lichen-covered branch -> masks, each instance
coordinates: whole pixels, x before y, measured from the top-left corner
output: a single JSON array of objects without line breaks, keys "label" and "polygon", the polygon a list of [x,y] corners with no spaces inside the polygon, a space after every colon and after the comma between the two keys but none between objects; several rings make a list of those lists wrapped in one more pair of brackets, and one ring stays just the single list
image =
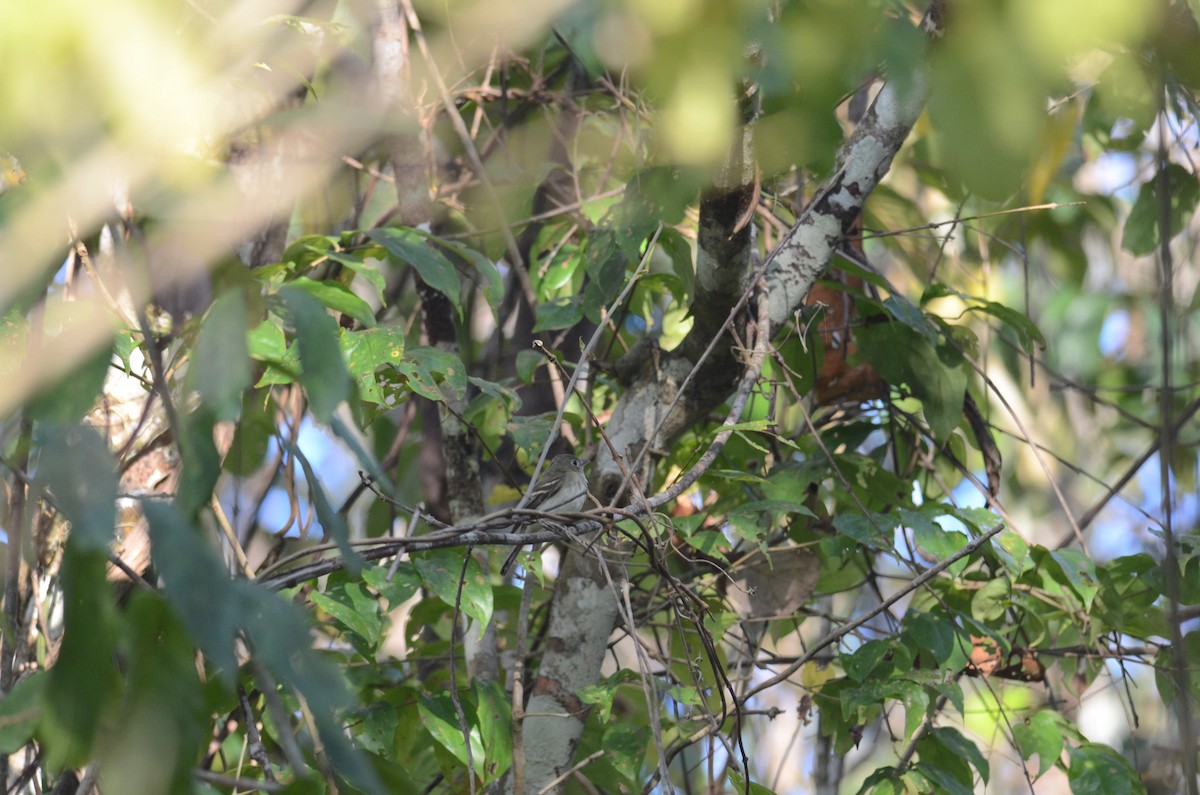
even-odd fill
[{"label": "lichen-covered branch", "polygon": [[[698,320],[684,342],[671,353],[648,357],[614,411],[607,431],[618,452],[632,462],[648,447],[664,446],[699,421],[730,396],[744,368],[734,353],[734,340],[726,333],[757,278],[748,278],[749,236],[738,223],[753,189],[752,178],[706,199],[701,212],[697,300],[691,309]],[[885,86],[860,126],[839,152],[836,170],[760,271],[766,314],[773,331],[789,321],[815,282],[827,269],[840,242],[904,142],[925,103],[926,81],[917,75],[903,91],[893,83]],[[606,643],[618,613],[616,599],[595,559],[571,554],[557,580],[545,655],[524,728],[527,747],[539,748],[539,756],[527,758],[527,790],[535,791],[570,765],[586,718],[573,694],[597,679]],[[617,494],[621,479],[616,461],[603,449],[596,462],[597,493],[604,499]]]}]

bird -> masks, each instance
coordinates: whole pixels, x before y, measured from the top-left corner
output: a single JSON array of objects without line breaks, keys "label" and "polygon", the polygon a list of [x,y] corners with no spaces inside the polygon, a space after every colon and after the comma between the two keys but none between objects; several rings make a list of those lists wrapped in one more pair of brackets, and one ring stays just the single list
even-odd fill
[{"label": "bird", "polygon": [[[570,454],[559,454],[554,457],[547,469],[530,489],[523,508],[551,513],[568,513],[580,510],[584,504],[588,493],[587,479],[583,473],[584,461]],[[513,549],[501,568],[501,575],[507,575],[515,563],[523,547],[518,546]]]}]

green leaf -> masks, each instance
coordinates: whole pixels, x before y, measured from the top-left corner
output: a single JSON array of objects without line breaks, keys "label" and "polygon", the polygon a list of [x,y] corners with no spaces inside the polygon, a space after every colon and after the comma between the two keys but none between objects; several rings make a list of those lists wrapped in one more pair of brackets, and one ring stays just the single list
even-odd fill
[{"label": "green leaf", "polygon": [[858,553],[855,548],[847,548],[848,538],[827,538],[820,539],[817,549],[819,554],[821,575],[815,589],[818,594],[838,593],[859,586],[866,578],[868,571],[866,556]]},{"label": "green leaf", "polygon": [[590,278],[590,285],[594,287],[604,299],[610,300],[620,292],[626,275],[628,259],[620,244],[616,230],[609,228],[602,228],[594,231],[586,244],[583,261],[585,270]]},{"label": "green leaf", "polygon": [[1108,746],[1092,743],[1083,743],[1079,747],[1069,749],[1068,781],[1074,795],[1133,795],[1147,791],[1135,772],[1122,756]]},{"label": "green leaf", "polygon": [[475,679],[472,684],[476,702],[476,711],[481,739],[485,752],[484,784],[497,780],[508,770],[512,762],[512,750],[513,730],[510,703],[502,685],[494,680]]},{"label": "green leaf", "polygon": [[[439,743],[465,766],[468,760],[464,735],[460,727],[453,703],[449,694],[441,694],[436,696],[421,696],[419,704],[419,711],[422,723],[434,738]],[[485,755],[479,728],[473,721],[467,703],[462,704],[469,732],[471,745],[471,758],[477,773],[482,773]]]},{"label": "green leaf", "polygon": [[[1153,253],[1160,247],[1160,229],[1159,225],[1160,203],[1159,179],[1157,175],[1141,185],[1137,198],[1125,223],[1121,244],[1123,249],[1135,255],[1141,256]],[[1166,201],[1168,208],[1170,237],[1174,236],[1185,230],[1200,200],[1200,187],[1195,176],[1179,165],[1170,163],[1165,166],[1168,187]]]},{"label": "green leaf", "polygon": [[857,330],[855,338],[863,355],[888,382],[895,386],[906,385],[922,403],[931,432],[937,440],[945,442],[960,420],[969,373],[961,354],[955,347],[944,341],[935,345],[923,336],[905,325],[891,323],[865,326]]},{"label": "green leaf", "polygon": [[164,581],[167,598],[209,661],[230,683],[237,670],[234,642],[241,621],[238,589],[217,557],[175,505],[157,500],[143,500],[142,507],[149,524],[155,568]]},{"label": "green leaf", "polygon": [[[968,540],[963,534],[945,529],[931,518],[925,510],[917,512],[906,509],[899,510],[902,523],[913,531],[914,540],[920,552],[931,560],[940,561],[951,556],[967,544]],[[959,561],[950,568],[951,572],[957,574],[968,564],[965,559]]]},{"label": "green leaf", "polygon": [[679,279],[680,289],[679,294],[674,295],[676,302],[684,306],[688,305],[695,292],[695,270],[692,259],[692,247],[686,238],[674,227],[667,226],[663,228],[658,240],[658,245],[668,256],[671,260],[673,273]]},{"label": "green leaf", "polygon": [[1061,716],[1051,710],[1041,710],[1023,721],[1014,721],[1012,725],[1013,742],[1022,759],[1028,761],[1036,754],[1039,759],[1038,774],[1039,778],[1052,768],[1060,758],[1064,743],[1060,728]]},{"label": "green leaf", "polygon": [[903,325],[925,338],[931,344],[937,345],[938,333],[934,325],[922,310],[907,300],[893,295],[889,297],[880,303],[881,308]]},{"label": "green leaf", "polygon": [[350,377],[342,358],[338,340],[338,326],[317,300],[302,290],[285,285],[278,293],[288,308],[289,317],[296,330],[301,368],[301,381],[309,398],[311,411],[319,422],[328,423],[338,405],[350,396]]},{"label": "green leaf", "polygon": [[866,546],[881,549],[890,549],[892,540],[890,533],[896,522],[881,514],[872,514],[869,518],[860,514],[844,513],[835,517],[833,523],[836,530],[840,533]]},{"label": "green leaf", "polygon": [[1183,605],[1193,605],[1200,604],[1200,556],[1194,556],[1184,561],[1182,574],[1179,583],[1179,602]]},{"label": "green leaf", "polygon": [[369,304],[352,292],[349,288],[337,281],[327,280],[315,281],[304,276],[288,282],[289,287],[303,291],[317,299],[323,306],[352,318],[365,328],[373,328],[376,324],[373,311]]},{"label": "green leaf", "polygon": [[380,300],[384,298],[386,287],[386,280],[374,263],[365,262],[361,256],[330,251],[327,255],[329,259],[352,271],[370,285]]},{"label": "green leaf", "polygon": [[911,773],[899,778],[896,777],[894,767],[879,768],[866,779],[859,790],[858,795],[906,795],[906,793],[920,791],[916,788],[910,789],[905,786],[905,781],[911,777]]},{"label": "green leaf", "polygon": [[240,290],[230,290],[216,300],[208,311],[197,339],[188,378],[201,397],[220,420],[233,420],[237,418],[241,407],[242,392],[253,383],[247,342],[245,294]]},{"label": "green leaf", "polygon": [[37,671],[20,680],[0,701],[0,753],[7,755],[14,753],[33,738],[43,713],[49,674],[45,671]]},{"label": "green leaf", "polygon": [[504,281],[495,263],[479,251],[456,241],[451,241],[440,238],[430,237],[433,242],[452,251],[474,267],[481,279],[481,290],[487,302],[494,312],[499,306],[504,294]]},{"label": "green leaf", "polygon": [[918,788],[915,792],[935,792],[939,795],[973,795],[974,789],[968,784],[964,784],[958,774],[965,770],[969,776],[969,769],[962,760],[950,759],[938,756],[935,763],[928,763],[923,759],[915,765],[914,769],[936,786],[932,789],[926,785]]},{"label": "green leaf", "polygon": [[131,359],[133,351],[137,349],[138,343],[134,336],[133,332],[127,329],[121,329],[115,335],[113,347],[113,353],[120,359],[124,371],[126,375],[132,374],[132,364]]},{"label": "green leaf", "polygon": [[1045,349],[1047,345],[1046,338],[1034,322],[1023,314],[1011,308],[999,303],[989,301],[977,307],[971,307],[975,311],[980,311],[993,316],[1008,326],[1016,333],[1023,348],[1029,353],[1034,353],[1034,348]]},{"label": "green leaf", "polygon": [[367,648],[363,655],[371,659],[382,638],[383,619],[378,601],[367,589],[365,583],[354,581],[342,581],[330,586],[325,592],[314,591],[310,596],[314,603],[331,616],[345,629],[355,634],[365,642]]},{"label": "green leaf", "polygon": [[686,686],[673,685],[665,688],[666,694],[672,699],[682,705],[692,707],[700,707],[703,703],[703,699],[697,687],[693,686]]},{"label": "green leaf", "polygon": [[586,686],[580,689],[577,694],[581,701],[595,708],[594,713],[600,723],[605,724],[609,722],[614,701],[620,687],[625,684],[640,681],[640,676],[637,672],[626,668],[622,668],[594,685]]},{"label": "green leaf", "polygon": [[461,286],[459,277],[453,265],[442,253],[431,247],[413,232],[394,229],[375,229],[367,233],[368,237],[379,243],[396,259],[412,265],[425,283],[445,295],[456,308],[461,306]]},{"label": "green leaf", "polygon": [[818,518],[808,507],[800,503],[789,500],[777,499],[766,499],[764,500],[756,500],[744,503],[734,511],[746,514],[761,512],[768,512],[785,515],[796,514],[814,519]]},{"label": "green leaf", "polygon": [[906,680],[900,680],[892,684],[895,696],[905,708],[905,732],[906,736],[912,737],[925,720],[930,703],[929,694],[922,686],[914,682]]},{"label": "green leaf", "polygon": [[396,327],[379,327],[360,331],[342,330],[339,341],[351,375],[357,383],[359,397],[368,402],[392,408],[399,404],[396,374],[403,359],[405,339],[403,329]]},{"label": "green leaf", "polygon": [[524,349],[517,353],[516,362],[516,369],[518,377],[522,383],[529,384],[533,383],[534,378],[537,367],[545,361],[544,357],[536,351],[528,349]]},{"label": "green leaf", "polygon": [[[431,552],[415,558],[414,562],[425,584],[447,605],[455,606],[459,593],[459,579],[465,552],[461,550],[445,550]],[[474,558],[468,558],[466,572],[461,591],[461,610],[484,626],[489,623],[493,609],[493,591],[490,583]]]},{"label": "green leaf", "polygon": [[958,519],[968,526],[976,536],[995,527],[1001,520],[994,512],[981,508],[963,508],[951,505],[944,505],[940,507],[950,515]]},{"label": "green leaf", "polygon": [[395,706],[389,703],[376,701],[367,706],[362,719],[361,731],[355,736],[362,748],[374,754],[390,757],[396,754],[396,735],[399,728],[399,714]]},{"label": "green leaf", "polygon": [[957,629],[951,620],[941,614],[916,611],[910,611],[904,618],[904,633],[911,642],[908,645],[914,654],[925,653],[931,655],[934,663],[940,666],[953,656],[957,643]]},{"label": "green leaf", "polygon": [[862,682],[870,676],[889,653],[892,646],[890,642],[879,639],[875,639],[866,642],[847,658],[843,656],[843,666],[848,676],[855,681]]},{"label": "green leaf", "polygon": [[210,714],[196,666],[196,652],[189,636],[160,595],[135,589],[124,608],[126,620],[121,652],[128,681],[127,695],[113,723],[121,730],[109,733],[104,744],[100,780],[105,792],[190,792],[195,750],[203,747],[207,738]]},{"label": "green leaf", "polygon": [[46,763],[56,769],[81,766],[91,757],[93,745],[103,716],[121,697],[121,681],[116,662],[117,615],[110,586],[106,579],[107,556],[99,550],[83,548],[72,540],[67,543],[60,575],[63,592],[63,638],[56,662],[50,670],[46,688],[45,712],[40,728],[46,751]]},{"label": "green leaf", "polygon": [[[559,294],[564,287],[571,283],[582,264],[582,246],[570,241],[561,243],[557,241],[552,244],[557,247],[549,261],[542,262],[532,275],[538,300],[550,299]],[[560,233],[561,229],[557,227],[549,227],[543,234],[543,236],[551,232]]]},{"label": "green leaf", "polygon": [[1049,551],[1049,557],[1059,564],[1059,568],[1076,593],[1083,601],[1085,609],[1090,608],[1092,601],[1099,590],[1094,561],[1080,550],[1064,549]]},{"label": "green leaf", "polygon": [[256,390],[246,390],[242,396],[242,406],[238,423],[231,444],[222,462],[224,470],[236,476],[246,477],[257,471],[264,461],[275,430],[275,422],[273,408],[268,395]]},{"label": "green leaf", "polygon": [[297,273],[310,270],[318,260],[328,256],[338,244],[338,238],[324,235],[310,234],[300,237],[287,247],[281,256],[281,262],[291,266],[291,270]]},{"label": "green leaf", "polygon": [[578,323],[583,317],[583,310],[581,300],[578,295],[557,298],[546,303],[539,304],[536,309],[536,320],[533,331],[537,332],[567,329]]},{"label": "green leaf", "polygon": [[[1170,652],[1164,651],[1160,657],[1160,665],[1155,665],[1155,682],[1164,706],[1171,707],[1178,697],[1178,687],[1175,679],[1171,674],[1169,668],[1161,663],[1167,661]],[[1191,661],[1200,659],[1200,631],[1193,631],[1185,634],[1182,640],[1182,648],[1185,659]],[[1200,701],[1200,677],[1194,676],[1188,676],[1187,685],[1190,691],[1190,698],[1195,701]]]},{"label": "green leaf", "polygon": [[641,771],[647,748],[651,742],[649,727],[622,721],[615,721],[605,727],[601,744],[605,751],[605,759],[619,775],[626,779],[633,788],[641,781]]},{"label": "green leaf", "polygon": [[343,728],[341,713],[351,703],[350,695],[340,671],[323,655],[314,648],[308,626],[303,615],[295,606],[278,595],[246,581],[234,581],[247,643],[275,678],[282,692],[295,693],[305,699],[315,722],[318,734],[334,769],[358,787],[372,793],[383,793],[377,774],[351,744]]},{"label": "green leaf", "polygon": [[1011,603],[1011,581],[1004,578],[996,578],[986,583],[983,587],[976,591],[971,603],[971,615],[977,620],[985,623],[1000,619],[1005,613]]},{"label": "green leaf", "polygon": [[409,387],[415,392],[431,400],[437,401],[460,398],[468,385],[466,367],[460,359],[449,352],[425,346],[416,346],[409,349],[404,360],[399,366],[399,370],[407,379]]},{"label": "green leaf", "polygon": [[948,296],[956,296],[968,305],[966,311],[979,312],[990,315],[1006,325],[1016,334],[1023,348],[1028,352],[1033,352],[1034,346],[1043,350],[1046,346],[1046,339],[1035,323],[1022,313],[1005,305],[965,293],[942,283],[934,283],[925,289],[920,302],[922,306],[935,299]]},{"label": "green leaf", "polygon": [[180,416],[180,434],[179,447],[182,460],[176,501],[180,509],[188,516],[194,516],[210,502],[220,471],[220,457],[214,442],[214,432],[215,418],[203,404],[192,412]]},{"label": "green leaf", "polygon": [[420,576],[411,563],[400,563],[390,581],[388,579],[390,564],[366,567],[362,572],[363,579],[381,596],[387,600],[390,609],[396,609],[420,590],[421,584]]},{"label": "green leaf", "polygon": [[470,384],[478,388],[482,394],[495,399],[510,407],[518,407],[522,404],[516,391],[496,382],[469,375],[468,380]]},{"label": "green leaf", "polygon": [[1028,544],[1017,533],[1009,532],[1002,532],[991,540],[992,547],[1011,575],[1016,578],[1034,566],[1029,552]]},{"label": "green leaf", "polygon": [[40,451],[36,480],[40,486],[49,490],[57,508],[71,525],[71,541],[82,550],[106,551],[114,540],[118,486],[114,462],[104,442],[94,430],[87,426],[64,426],[39,424],[35,438]]},{"label": "green leaf", "polygon": [[248,337],[248,349],[251,357],[261,361],[279,361],[285,357],[287,350],[286,338],[283,330],[276,319],[268,318],[250,330]]},{"label": "green leaf", "polygon": [[[744,795],[746,790],[746,779],[736,771],[731,770],[728,774],[734,795],[740,794]],[[775,795],[775,791],[755,781],[750,781],[750,795]]]},{"label": "green leaf", "polygon": [[966,760],[978,771],[984,784],[988,784],[990,773],[990,768],[986,758],[975,743],[966,738],[956,729],[952,727],[932,727],[927,735],[930,739],[945,748],[949,755]]}]

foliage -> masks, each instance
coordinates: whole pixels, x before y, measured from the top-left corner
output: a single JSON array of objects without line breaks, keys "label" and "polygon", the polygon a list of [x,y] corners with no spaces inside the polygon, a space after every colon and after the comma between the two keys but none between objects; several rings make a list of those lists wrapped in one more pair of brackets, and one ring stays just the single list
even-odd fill
[{"label": "foliage", "polygon": [[[462,4],[293,3],[269,17],[251,4],[50,1],[51,27],[14,7],[0,10],[1,110],[0,235],[5,567],[0,747],[8,792],[97,785],[104,792],[425,792],[532,789],[548,757],[561,790],[942,793],[1050,787],[1081,793],[1195,791],[1194,731],[1180,727],[1200,710],[1200,547],[1197,529],[1195,225],[1200,28],[1185,2],[951,2],[924,8],[901,2]],[[882,183],[835,235],[838,255],[812,265],[826,277],[767,332],[764,269],[788,260],[796,230],[841,201],[822,191],[856,170],[851,145],[873,134],[864,106],[885,80],[901,99],[929,95]],[[541,454],[568,445],[592,462],[595,511],[539,524],[511,508]],[[508,582],[497,574],[515,525],[559,545]],[[552,698],[581,730],[540,748],[538,698]],[[646,449],[609,447],[661,419]],[[581,599],[587,576],[603,598]]]}]

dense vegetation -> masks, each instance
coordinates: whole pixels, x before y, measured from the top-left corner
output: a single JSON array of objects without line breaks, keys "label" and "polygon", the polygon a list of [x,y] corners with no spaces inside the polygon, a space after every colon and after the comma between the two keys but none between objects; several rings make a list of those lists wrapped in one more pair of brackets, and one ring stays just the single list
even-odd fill
[{"label": "dense vegetation", "polygon": [[[0,5],[1,464],[6,492],[0,744],[7,792],[581,792],[1196,792],[1200,585],[1196,226],[1200,59],[1196,5],[1182,0],[937,0],[467,2],[48,0]],[[515,504],[546,456],[567,450],[587,459],[591,500],[582,513],[545,520]],[[500,563],[520,543],[538,542],[512,578],[499,575]]]}]

